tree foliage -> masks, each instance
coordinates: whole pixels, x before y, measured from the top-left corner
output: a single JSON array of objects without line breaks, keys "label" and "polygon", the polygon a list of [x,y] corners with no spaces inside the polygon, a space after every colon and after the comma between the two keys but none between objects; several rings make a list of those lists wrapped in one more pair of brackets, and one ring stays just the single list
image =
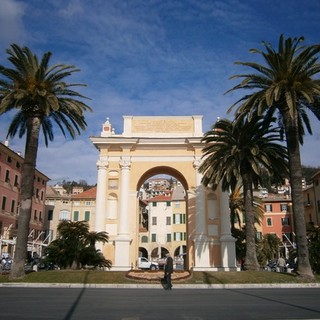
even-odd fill
[{"label": "tree foliage", "polygon": [[50,243],[45,249],[44,253],[46,257],[44,261],[54,263],[63,269],[70,268],[78,269],[87,265],[95,267],[106,267],[110,269],[112,265],[111,261],[106,259],[100,251],[95,248],[96,241],[97,242],[107,243],[109,239],[107,232],[101,232],[89,231],[89,226],[87,221],[78,221],[74,222],[65,220],[60,222],[57,228],[58,234],[58,238]]},{"label": "tree foliage", "polygon": [[83,84],[71,84],[66,82],[65,78],[80,70],[71,65],[57,64],[49,67],[51,52],[45,53],[41,60],[26,47],[21,47],[13,43],[7,51],[10,67],[0,66],[0,115],[10,111],[16,110],[8,130],[8,137],[14,138],[17,134],[20,138],[26,135],[25,154],[21,181],[20,200],[20,210],[18,220],[18,229],[15,254],[15,261],[10,274],[11,280],[24,276],[24,266],[27,255],[27,248],[35,172],[40,133],[42,129],[45,146],[54,139],[54,125],[58,126],[63,135],[73,138],[87,127],[84,116],[84,111],[91,111],[91,108],[81,101],[86,97],[72,89]]},{"label": "tree foliage", "polygon": [[302,186],[302,176],[300,146],[303,142],[305,133],[313,134],[308,115],[308,111],[320,121],[320,82],[318,78],[320,71],[320,65],[318,61],[320,50],[320,44],[306,46],[302,45],[304,38],[286,38],[281,34],[277,50],[269,43],[263,42],[264,50],[252,49],[250,51],[262,58],[263,64],[252,62],[236,62],[239,66],[247,67],[249,71],[232,77],[232,79],[242,79],[239,83],[228,91],[243,90],[251,91],[242,97],[229,108],[229,112],[237,106],[235,116],[246,115],[251,119],[257,116],[265,115],[265,121],[270,122],[276,114],[281,134],[285,136],[289,158],[289,171],[293,208],[293,215],[295,228],[298,258],[298,271],[301,276],[313,278],[309,260],[304,213]]}]

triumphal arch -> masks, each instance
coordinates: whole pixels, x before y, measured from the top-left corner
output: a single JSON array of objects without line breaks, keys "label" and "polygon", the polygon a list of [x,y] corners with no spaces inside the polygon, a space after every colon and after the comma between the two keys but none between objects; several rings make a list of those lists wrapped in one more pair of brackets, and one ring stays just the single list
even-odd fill
[{"label": "triumphal arch", "polygon": [[108,243],[99,247],[105,256],[113,262],[112,270],[128,270],[135,266],[139,251],[139,190],[144,181],[157,174],[168,174],[180,181],[186,192],[187,239],[186,244],[186,267],[193,270],[222,271],[236,270],[235,247],[235,241],[230,232],[230,220],[228,194],[224,192],[219,188],[214,192],[201,184],[201,174],[197,171],[201,162],[203,144],[201,140],[203,136],[202,127],[202,116],[124,116],[123,132],[119,134],[115,133],[108,118],[103,125],[100,136],[90,138],[95,147],[99,150],[99,158],[97,162],[98,173],[95,220],[95,231],[108,231],[110,239]]}]

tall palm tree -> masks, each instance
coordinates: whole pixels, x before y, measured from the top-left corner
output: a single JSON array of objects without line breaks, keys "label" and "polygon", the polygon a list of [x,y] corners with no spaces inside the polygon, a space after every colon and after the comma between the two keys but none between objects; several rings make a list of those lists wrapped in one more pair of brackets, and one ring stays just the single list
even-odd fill
[{"label": "tall palm tree", "polygon": [[14,109],[18,109],[8,129],[8,137],[13,137],[18,133],[20,139],[26,134],[25,153],[20,194],[20,210],[18,220],[18,230],[15,255],[15,260],[10,277],[17,278],[24,275],[24,265],[27,254],[27,245],[32,202],[34,177],[40,133],[41,128],[46,146],[54,139],[53,124],[55,122],[64,135],[68,134],[73,138],[87,127],[84,116],[84,111],[91,111],[91,108],[78,99],[86,98],[71,88],[77,86],[83,86],[79,84],[70,84],[65,82],[65,78],[78,71],[74,66],[70,65],[57,64],[50,67],[49,62],[52,55],[50,52],[45,53],[40,62],[27,46],[22,48],[16,44],[12,44],[10,49],[6,51],[9,56],[8,60],[12,65],[12,69],[0,65],[0,115]]},{"label": "tall palm tree", "polygon": [[257,187],[261,182],[261,178],[260,174],[263,168],[280,180],[287,169],[287,156],[286,149],[282,146],[276,143],[280,140],[279,130],[263,123],[263,117],[255,117],[250,120],[244,117],[240,117],[232,122],[230,120],[224,119],[217,121],[211,130],[206,133],[202,140],[205,144],[203,151],[203,161],[199,169],[203,176],[202,182],[206,186],[210,186],[215,190],[220,181],[223,191],[234,191],[240,180],[243,187],[244,202],[244,206],[246,221],[245,227],[246,235],[246,265],[248,270],[259,270],[259,265],[256,253],[255,236],[256,234],[254,225],[255,219],[253,204],[253,187]]},{"label": "tall palm tree", "polygon": [[266,121],[277,112],[278,121],[285,134],[289,158],[290,182],[291,183],[294,224],[298,254],[298,270],[299,275],[314,278],[309,261],[303,201],[301,160],[300,153],[300,143],[302,145],[306,127],[308,134],[312,134],[310,123],[307,113],[308,109],[320,121],[320,79],[314,78],[320,74],[320,65],[318,61],[320,45],[302,46],[303,37],[285,39],[282,34],[279,39],[278,50],[274,49],[270,44],[264,42],[265,52],[253,48],[251,52],[261,54],[264,64],[252,62],[237,62],[235,63],[250,68],[254,72],[232,76],[243,80],[227,92],[245,88],[253,92],[244,96],[231,106],[230,111],[237,105],[236,114],[248,114],[248,116],[266,114]]}]

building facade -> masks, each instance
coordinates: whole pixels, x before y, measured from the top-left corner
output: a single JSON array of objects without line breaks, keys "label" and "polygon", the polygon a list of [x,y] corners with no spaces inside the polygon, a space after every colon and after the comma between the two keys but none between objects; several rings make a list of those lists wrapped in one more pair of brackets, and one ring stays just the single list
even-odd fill
[{"label": "building facade", "polygon": [[[0,219],[1,241],[1,253],[7,253],[14,257],[14,251],[15,241],[17,234],[20,197],[21,178],[22,174],[24,160],[22,156],[10,149],[8,143],[4,144],[0,143],[0,197],[1,204]],[[32,206],[30,224],[29,230],[28,249],[29,254],[31,255],[35,252],[41,255],[41,244],[45,237],[43,229],[45,214],[45,208],[46,186],[49,178],[36,169],[34,183],[34,194],[32,200]]]}]

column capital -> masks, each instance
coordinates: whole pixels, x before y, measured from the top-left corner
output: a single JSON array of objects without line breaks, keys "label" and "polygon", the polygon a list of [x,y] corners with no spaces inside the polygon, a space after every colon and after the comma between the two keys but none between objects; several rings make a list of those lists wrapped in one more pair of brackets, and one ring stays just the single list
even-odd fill
[{"label": "column capital", "polygon": [[106,169],[108,167],[109,163],[107,160],[98,160],[96,164],[99,171],[99,169]]},{"label": "column capital", "polygon": [[130,158],[121,158],[119,162],[121,169],[130,169],[131,165],[131,163]]}]

